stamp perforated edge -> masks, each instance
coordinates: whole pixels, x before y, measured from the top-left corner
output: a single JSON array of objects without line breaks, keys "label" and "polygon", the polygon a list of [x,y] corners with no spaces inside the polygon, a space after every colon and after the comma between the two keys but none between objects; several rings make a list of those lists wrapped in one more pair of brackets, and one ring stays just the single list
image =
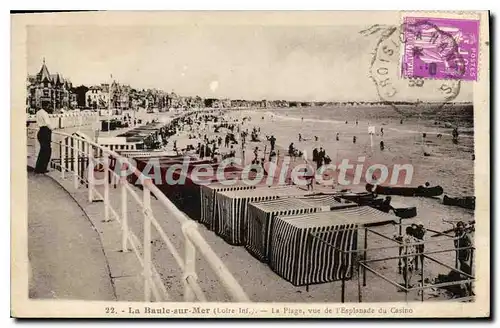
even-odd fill
[{"label": "stamp perforated edge", "polygon": [[[481,62],[483,54],[482,43],[484,42],[483,37],[481,34],[481,24],[485,24],[481,20],[481,13],[473,11],[400,11],[399,24],[400,27],[404,26],[404,21],[406,17],[433,18],[455,19],[478,20],[478,43],[477,76],[476,81],[465,80],[461,79],[442,78],[424,77],[421,78],[425,80],[448,81],[459,80],[463,82],[479,82],[481,78],[480,74],[481,70]],[[401,68],[403,64],[404,48],[404,42],[402,42],[400,48],[399,64]],[[401,74],[400,78],[405,79],[412,79],[412,77],[405,76]]]}]

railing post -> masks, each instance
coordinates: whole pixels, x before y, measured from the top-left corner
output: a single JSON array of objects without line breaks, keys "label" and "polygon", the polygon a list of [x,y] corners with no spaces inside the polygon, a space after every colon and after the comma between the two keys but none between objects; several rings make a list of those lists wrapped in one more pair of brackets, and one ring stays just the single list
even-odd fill
[{"label": "railing post", "polygon": [[150,217],[151,207],[151,195],[149,190],[146,185],[151,180],[149,179],[143,181],[143,195],[144,217],[144,221],[143,260],[144,292],[144,302],[151,302],[151,288],[150,284],[151,274],[151,222]]},{"label": "railing post", "polygon": [[80,143],[78,139],[72,137],[73,141],[73,159],[74,183],[74,188],[78,190],[79,184],[79,174],[78,170],[79,164],[79,153],[80,147],[79,149]]},{"label": "railing post", "polygon": [[122,222],[122,251],[124,252],[128,252],[128,245],[127,247],[128,239],[128,229],[127,206],[127,190],[126,186],[128,182],[127,183],[126,174],[126,170],[121,169],[121,200]]},{"label": "railing post", "polygon": [[104,221],[107,222],[111,221],[109,218],[109,171],[108,173],[109,167],[109,161],[108,163],[109,158],[106,154],[102,154],[105,155],[101,158],[104,158],[103,164],[104,182],[104,217],[105,215]]},{"label": "railing post", "polygon": [[66,138],[63,138],[60,142],[60,162],[61,174],[61,178],[64,179],[65,177],[65,164],[64,164],[66,160],[65,157],[66,150],[66,146],[65,142]]},{"label": "railing post", "polygon": [[94,168],[93,147],[93,145],[89,144],[87,149],[88,153],[88,166],[87,170],[88,178],[87,177],[88,185],[88,199],[90,203],[93,202],[93,186]]},{"label": "railing post", "polygon": [[192,302],[196,300],[195,295],[189,283],[189,278],[197,280],[196,269],[196,251],[195,246],[190,238],[189,230],[196,229],[197,225],[192,221],[188,221],[182,225],[182,230],[184,237],[185,246],[184,263],[184,271],[183,275],[184,291],[184,302]]}]

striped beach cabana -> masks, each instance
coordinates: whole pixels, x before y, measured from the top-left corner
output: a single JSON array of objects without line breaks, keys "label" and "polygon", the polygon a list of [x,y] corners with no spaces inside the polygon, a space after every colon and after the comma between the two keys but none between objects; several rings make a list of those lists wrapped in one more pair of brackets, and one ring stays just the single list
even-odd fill
[{"label": "striped beach cabana", "polygon": [[245,248],[255,257],[263,262],[267,262],[269,257],[269,238],[272,226],[271,221],[277,216],[295,215],[318,212],[357,206],[355,203],[346,204],[338,202],[332,195],[312,195],[307,197],[285,198],[259,202],[253,202],[248,205],[247,223],[247,227],[245,235]]},{"label": "striped beach cabana", "polygon": [[346,280],[351,278],[355,255],[352,251],[357,249],[358,228],[374,225],[387,224],[399,221],[397,217],[366,206],[362,206],[330,211],[291,216],[278,216],[272,222],[272,231],[270,238],[269,266],[277,274],[294,285],[299,286],[329,282],[342,279],[344,271]]},{"label": "striped beach cabana", "polygon": [[216,209],[216,193],[219,192],[229,191],[248,190],[254,189],[257,187],[246,184],[241,180],[235,180],[234,184],[228,185],[227,183],[215,182],[208,185],[203,185],[200,187],[201,207],[201,212],[200,223],[203,223],[209,230],[214,230],[215,226],[214,222],[218,219],[218,212]]},{"label": "striped beach cabana", "polygon": [[294,186],[288,186],[279,188],[267,187],[260,187],[250,190],[243,190],[219,192],[216,193],[216,203],[218,214],[217,219],[214,223],[214,231],[231,245],[243,245],[247,221],[246,219],[248,204],[254,202],[305,195],[307,192]]}]

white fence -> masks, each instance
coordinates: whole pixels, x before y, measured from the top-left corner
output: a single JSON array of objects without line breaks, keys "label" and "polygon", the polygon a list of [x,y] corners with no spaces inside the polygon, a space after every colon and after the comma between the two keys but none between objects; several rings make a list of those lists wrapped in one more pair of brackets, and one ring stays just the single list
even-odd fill
[{"label": "white fence", "polygon": [[[181,280],[184,286],[184,301],[190,302],[195,301],[204,302],[208,301],[204,292],[200,286],[197,279],[195,263],[198,253],[202,256],[210,266],[230,296],[237,302],[251,302],[240,285],[198,230],[198,224],[189,218],[182,212],[152,183],[151,179],[145,176],[126,158],[109,149],[76,134],[72,135],[56,131],[52,133],[60,140],[52,142],[56,145],[54,155],[59,154],[59,160],[51,163],[60,169],[62,179],[68,174],[74,179],[74,189],[82,188],[81,181],[88,187],[88,201],[92,202],[95,194],[103,199],[104,213],[104,220],[109,221],[112,214],[121,225],[122,249],[126,253],[130,249],[134,252],[143,268],[144,288],[144,301],[151,302],[153,296],[156,301],[164,301],[169,300],[168,291],[158,275],[151,258],[151,231],[155,228],[183,273]],[[184,247],[184,255],[180,254],[156,219],[151,208],[151,193],[171,213],[182,227]],[[127,215],[128,197],[132,197],[143,212],[143,235],[142,248],[139,244],[138,240],[129,228]],[[141,198],[127,180],[126,174],[132,170],[143,184]],[[95,166],[104,170],[103,195],[97,189],[97,182],[94,171]],[[120,192],[120,209],[113,208],[110,201],[110,192]],[[119,180],[120,189],[110,188],[110,178]],[[110,166],[110,159],[120,167],[119,171]]]},{"label": "white fence", "polygon": [[[99,117],[98,113],[92,112],[71,112],[73,113],[55,114],[49,114],[51,121],[52,125],[59,129],[89,125],[99,122]],[[27,122],[36,122],[36,115],[27,115]]]}]

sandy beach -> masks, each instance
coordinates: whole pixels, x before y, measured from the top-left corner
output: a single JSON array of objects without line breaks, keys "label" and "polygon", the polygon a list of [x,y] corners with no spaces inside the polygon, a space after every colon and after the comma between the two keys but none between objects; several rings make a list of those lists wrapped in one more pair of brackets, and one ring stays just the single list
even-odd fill
[{"label": "sandy beach", "polygon": [[[416,173],[412,184],[417,185],[426,181],[443,186],[446,194],[455,195],[469,195],[473,189],[473,161],[463,155],[471,152],[473,138],[462,137],[458,146],[451,143],[451,136],[445,135],[440,141],[431,136],[433,157],[422,157],[420,147],[416,146],[420,139],[417,133],[411,132],[412,126],[398,126],[399,122],[385,125],[384,139],[389,146],[382,153],[376,148],[371,149],[367,131],[368,121],[359,120],[357,128],[353,120],[349,124],[305,118],[278,118],[276,114],[268,110],[228,111],[225,115],[229,120],[251,116],[251,120],[241,127],[250,131],[255,127],[261,129],[261,142],[246,142],[246,163],[252,160],[254,147],[258,146],[261,151],[258,157],[262,157],[262,149],[270,147],[264,135],[275,135],[281,158],[292,140],[298,148],[310,153],[314,147],[323,146],[335,162],[335,155],[355,160],[358,156],[365,156],[375,162],[388,164],[408,157],[415,168]],[[308,291],[303,287],[295,287],[275,274],[268,266],[255,259],[241,246],[232,246],[200,224],[199,229],[215,251],[219,255],[252,300],[276,302],[338,302],[340,298],[340,282],[335,282],[311,286]],[[414,218],[405,220],[405,224],[418,222],[423,224],[425,228],[440,231],[451,228],[450,224],[444,223],[441,219],[459,219],[466,222],[474,219],[474,211],[443,205],[441,199],[435,198],[401,197],[395,195],[392,200],[410,206],[416,206],[418,215]],[[363,293],[365,301],[404,301],[404,293],[398,292],[397,288],[368,273],[368,284]],[[172,287],[175,293],[175,284],[171,281],[179,274],[170,264],[173,260],[159,240],[154,256],[166,285]],[[213,298],[219,301],[229,301],[205,263],[199,258],[200,281]],[[397,272],[397,260],[374,262],[373,266],[380,273],[402,283],[402,278]],[[445,237],[429,237],[433,233],[427,232],[428,239],[437,241],[426,246],[426,252],[453,248],[453,242]],[[427,260],[425,266],[427,280],[436,278],[438,274],[448,274],[449,269]],[[161,216],[162,224],[169,230],[174,241],[180,236],[180,228],[167,216]],[[398,248],[371,251],[367,255],[369,259],[396,256]],[[347,283],[347,300],[353,302],[357,301],[357,276]],[[396,243],[371,235],[369,239],[369,247],[392,246]],[[454,266],[455,256],[454,251],[433,255],[438,259],[450,266]],[[389,225],[375,228],[377,231],[391,237],[398,234],[397,226]],[[425,300],[442,300],[447,298],[436,290],[429,290],[425,292]],[[198,139],[186,140],[186,132],[171,139],[196,146]],[[299,143],[296,139],[300,130],[307,140]],[[364,184],[356,186],[349,186],[353,191],[364,190]],[[457,154],[451,155],[450,147],[457,147],[462,150]],[[420,300],[415,291],[409,295],[409,300]],[[140,223],[135,226],[139,239],[142,234]],[[353,146],[352,139],[353,134],[358,137],[357,143]],[[339,142],[335,141],[335,135],[338,131],[341,135]],[[214,132],[207,130],[202,132],[214,137]],[[315,134],[320,137],[318,142],[311,140]],[[161,211],[161,206],[157,205],[155,211]],[[373,136],[376,141],[380,140],[380,136]],[[443,135],[450,130],[442,129]],[[303,162],[299,158],[294,164]],[[240,148],[236,148],[239,155]],[[359,236],[360,243],[363,237]]]}]

